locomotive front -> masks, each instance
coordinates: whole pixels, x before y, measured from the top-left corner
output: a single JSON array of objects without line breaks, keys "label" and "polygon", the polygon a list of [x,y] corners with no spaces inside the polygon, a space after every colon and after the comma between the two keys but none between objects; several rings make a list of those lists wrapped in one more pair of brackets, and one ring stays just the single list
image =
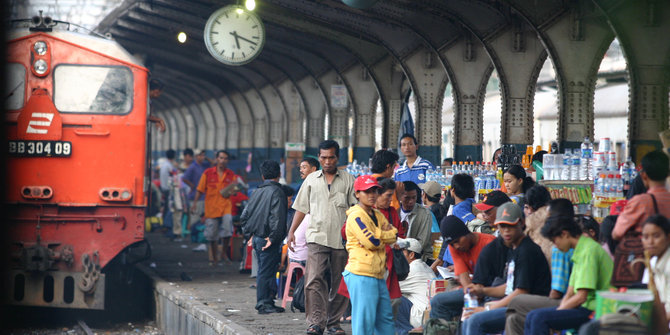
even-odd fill
[{"label": "locomotive front", "polygon": [[7,214],[3,223],[11,236],[12,265],[8,280],[10,304],[71,308],[104,309],[105,266],[128,246],[143,240],[144,214],[148,182],[146,178],[147,104],[147,70],[120,46],[111,40],[59,29],[55,22],[48,18],[36,17],[31,28],[12,30],[7,47],[6,112],[5,117],[8,157],[5,185]]}]

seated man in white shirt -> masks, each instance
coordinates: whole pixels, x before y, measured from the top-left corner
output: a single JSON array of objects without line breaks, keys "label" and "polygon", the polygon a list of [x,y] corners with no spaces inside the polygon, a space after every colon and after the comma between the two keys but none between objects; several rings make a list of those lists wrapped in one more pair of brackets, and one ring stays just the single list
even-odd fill
[{"label": "seated man in white shirt", "polygon": [[432,270],[421,258],[422,245],[414,238],[400,239],[395,243],[402,250],[409,264],[410,271],[406,279],[399,282],[400,289],[402,294],[401,300],[396,317],[396,321],[395,325],[397,334],[404,335],[414,328],[421,326],[421,323],[424,311],[428,308],[430,302],[427,296],[428,286],[428,282],[436,277]]}]

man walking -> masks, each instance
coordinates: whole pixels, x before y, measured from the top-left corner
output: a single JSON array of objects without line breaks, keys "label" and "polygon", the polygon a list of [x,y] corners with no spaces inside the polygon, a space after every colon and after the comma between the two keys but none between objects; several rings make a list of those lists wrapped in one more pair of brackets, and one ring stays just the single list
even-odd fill
[{"label": "man walking", "polygon": [[176,165],[176,152],[172,149],[168,149],[165,154],[166,160],[161,162],[159,172],[161,195],[162,193],[163,205],[162,212],[164,227],[168,229],[167,236],[173,239],[174,235],[172,231],[174,225],[173,218],[172,201],[174,181],[174,177],[177,172]]},{"label": "man walking", "polygon": [[[208,250],[210,265],[212,267],[217,260],[217,242],[219,238],[223,238],[223,248],[221,252],[221,259],[225,261],[230,262],[226,252],[230,238],[232,235],[232,203],[229,198],[223,197],[220,191],[230,184],[237,181],[237,177],[232,170],[228,169],[227,165],[229,158],[229,154],[222,150],[217,152],[216,159],[216,166],[206,169],[203,173],[198,185],[194,198],[197,199],[203,194],[205,194],[205,207],[204,211],[205,221],[205,226],[204,235],[209,243]],[[191,212],[196,212],[196,201],[191,206]]]},{"label": "man walking", "polygon": [[257,293],[257,302],[255,307],[259,314],[279,313],[284,312],[283,308],[274,305],[277,288],[275,276],[281,257],[281,244],[286,235],[287,197],[278,181],[280,176],[280,167],[277,162],[268,160],[263,162],[259,168],[264,182],[254,191],[240,218],[241,224],[245,237],[253,236],[252,244],[258,258],[258,271],[256,279]]},{"label": "man walking", "polygon": [[[296,197],[293,207],[296,211],[288,236],[287,243],[292,250],[295,240],[295,233],[307,213],[312,214],[306,233],[308,252],[305,287],[306,320],[309,325],[306,334],[321,335],[326,327],[330,333],[345,334],[339,325],[340,319],[347,307],[347,298],[337,294],[347,257],[341,238],[341,229],[346,219],[346,210],[352,205],[357,203],[353,189],[354,177],[345,171],[336,169],[340,149],[338,143],[332,140],[326,140],[319,144],[319,161],[323,169],[309,174],[303,183]],[[330,286],[326,281],[325,273],[330,270]]]}]

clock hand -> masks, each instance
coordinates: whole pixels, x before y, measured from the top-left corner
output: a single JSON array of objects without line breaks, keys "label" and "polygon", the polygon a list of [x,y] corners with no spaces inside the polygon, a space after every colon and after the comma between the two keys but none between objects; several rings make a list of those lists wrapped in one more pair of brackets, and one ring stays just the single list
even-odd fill
[{"label": "clock hand", "polygon": [[236,31],[234,31],[230,32],[231,35],[235,37],[235,41],[238,49],[240,49],[239,38],[241,38],[241,37],[237,35]]},{"label": "clock hand", "polygon": [[245,41],[254,45],[257,45],[257,42],[255,42],[246,38],[245,38],[241,36],[235,36],[240,38],[238,39],[241,39]]}]

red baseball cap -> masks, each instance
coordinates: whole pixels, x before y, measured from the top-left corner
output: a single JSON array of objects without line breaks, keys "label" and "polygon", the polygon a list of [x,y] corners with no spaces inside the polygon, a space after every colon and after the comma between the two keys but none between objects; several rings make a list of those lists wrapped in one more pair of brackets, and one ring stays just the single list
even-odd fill
[{"label": "red baseball cap", "polygon": [[507,202],[510,202],[511,200],[505,193],[497,190],[495,190],[485,195],[483,201],[474,205],[478,210],[482,211],[486,211],[494,207],[497,207]]},{"label": "red baseball cap", "polygon": [[376,178],[371,175],[360,175],[355,181],[354,186],[354,190],[357,191],[365,191],[371,188],[376,187],[381,187],[378,183]]}]

